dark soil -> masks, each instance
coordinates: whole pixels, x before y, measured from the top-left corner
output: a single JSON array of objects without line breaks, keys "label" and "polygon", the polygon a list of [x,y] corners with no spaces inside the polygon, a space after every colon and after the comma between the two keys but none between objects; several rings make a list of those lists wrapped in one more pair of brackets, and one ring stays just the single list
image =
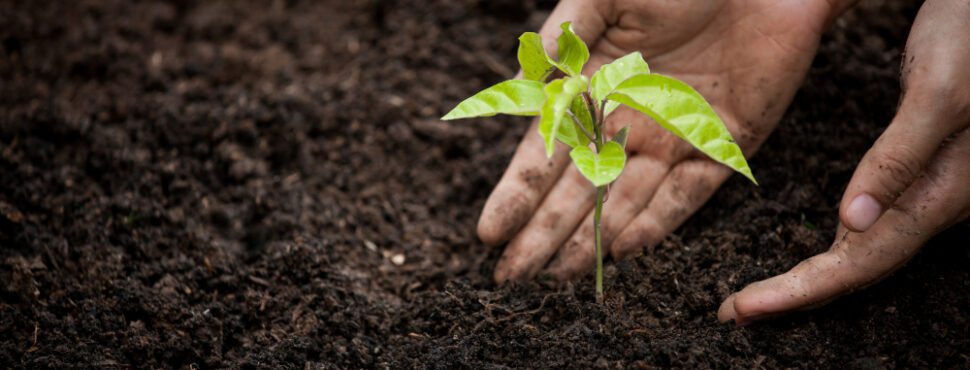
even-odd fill
[{"label": "dark soil", "polygon": [[461,98],[512,74],[518,34],[538,27],[553,4],[527,1],[138,1],[0,1],[0,363],[0,367],[308,368],[709,367],[970,368],[970,226],[960,225],[937,237],[907,266],[882,283],[820,309],[741,329],[715,322],[719,301],[743,285],[785,271],[802,259],[826,249],[833,238],[838,200],[858,160],[891,118],[898,98],[898,64],[908,28],[918,6],[871,0],[836,23],[825,38],[805,84],[777,130],[751,164],[761,174],[758,188],[735,175],[690,222],[645,256],[607,267],[608,304],[593,304],[592,281],[496,286],[489,279],[500,249],[485,247],[474,234],[478,213],[511,156],[528,120],[499,118],[445,124],[436,119]]}]

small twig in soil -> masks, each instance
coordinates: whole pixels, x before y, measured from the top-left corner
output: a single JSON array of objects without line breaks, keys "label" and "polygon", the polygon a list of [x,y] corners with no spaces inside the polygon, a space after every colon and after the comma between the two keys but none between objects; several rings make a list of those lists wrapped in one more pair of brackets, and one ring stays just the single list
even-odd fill
[{"label": "small twig in soil", "polygon": [[539,307],[535,309],[531,310],[516,312],[509,315],[496,321],[497,322],[504,322],[510,320],[515,317],[521,315],[530,315],[538,312],[542,310],[548,298],[552,296],[558,295],[562,292],[558,291],[556,292],[547,294],[542,300]]},{"label": "small twig in soil", "polygon": [[448,290],[444,290],[444,294],[445,293],[453,299],[458,302],[461,302],[461,300]]},{"label": "small twig in soil", "polygon": [[481,299],[479,302],[485,306],[486,306],[486,310],[489,317],[484,319],[479,322],[472,328],[471,332],[477,332],[481,327],[483,325],[487,323],[497,323],[504,322],[521,315],[528,315],[536,313],[542,310],[548,299],[552,296],[561,294],[561,290],[556,292],[547,294],[542,300],[539,307],[535,309],[511,313],[507,316],[497,320],[492,317],[491,308],[494,304],[482,302]]},{"label": "small twig in soil", "polygon": [[266,304],[269,297],[269,292],[267,291],[268,292],[264,292],[263,296],[262,296],[260,301],[259,312],[263,312],[265,309]]},{"label": "small twig in soil", "polygon": [[270,287],[270,283],[266,280],[249,274],[248,279],[252,282],[266,287]]},{"label": "small twig in soil", "polygon": [[635,334],[646,334],[650,335],[651,333],[652,332],[646,329],[632,329],[634,330],[630,330],[627,334],[628,337],[632,337],[634,333]]}]

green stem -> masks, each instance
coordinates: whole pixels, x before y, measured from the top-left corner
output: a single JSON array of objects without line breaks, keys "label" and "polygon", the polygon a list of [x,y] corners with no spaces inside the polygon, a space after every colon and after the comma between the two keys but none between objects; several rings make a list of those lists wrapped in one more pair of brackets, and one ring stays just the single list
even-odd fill
[{"label": "green stem", "polygon": [[595,142],[596,140],[582,124],[576,115],[572,112],[567,110],[566,112],[572,120],[581,131],[591,142]]},{"label": "green stem", "polygon": [[[597,304],[602,304],[604,300],[603,295],[602,251],[601,238],[601,216],[606,186],[599,186],[597,189],[597,194],[593,221],[594,225],[595,253],[596,266],[595,287],[595,295]],[[605,107],[605,100],[599,107],[595,107],[592,99],[587,92],[584,96],[594,122],[595,140],[593,140],[597,153],[601,152],[603,146],[605,141],[605,131],[603,110]]]},{"label": "green stem", "polygon": [[597,195],[593,221],[594,223],[594,229],[596,268],[595,286],[596,294],[596,301],[599,305],[603,303],[603,283],[602,260],[601,233],[601,227],[600,223],[604,196],[605,192],[605,186],[599,186],[597,189]]}]

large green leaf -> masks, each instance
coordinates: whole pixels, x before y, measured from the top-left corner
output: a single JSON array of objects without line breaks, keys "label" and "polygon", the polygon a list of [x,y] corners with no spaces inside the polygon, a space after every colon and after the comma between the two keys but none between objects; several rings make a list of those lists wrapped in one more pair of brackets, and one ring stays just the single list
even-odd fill
[{"label": "large green leaf", "polygon": [[[608,96],[620,84],[631,77],[642,74],[650,74],[649,68],[639,52],[633,52],[602,66],[598,71],[594,73],[591,83],[592,95],[596,102],[600,102]],[[619,103],[612,101],[608,101],[604,106],[604,117],[608,116],[614,109],[618,107]]]},{"label": "large green leaf", "polygon": [[558,46],[558,67],[565,73],[571,76],[581,74],[583,65],[589,60],[589,52],[586,45],[573,31],[570,22],[564,22],[561,26],[563,32],[557,40]]},{"label": "large green leaf", "polygon": [[585,76],[579,75],[569,77],[552,81],[544,87],[546,99],[541,108],[541,117],[539,127],[539,132],[543,136],[546,148],[547,156],[551,157],[555,147],[555,142],[565,117],[566,113],[575,97],[588,89],[588,80]]},{"label": "large green leaf", "polygon": [[594,153],[589,147],[583,146],[576,147],[570,152],[570,156],[580,173],[597,187],[611,183],[619,176],[625,166],[626,156],[623,148],[620,144],[611,141],[604,144],[598,153]]},{"label": "large green leaf", "polygon": [[532,32],[526,32],[521,35],[519,39],[518,59],[524,75],[524,79],[545,82],[551,73],[555,71],[556,67],[551,60],[546,51],[542,43],[542,39],[539,34]]},{"label": "large green leaf", "polygon": [[743,174],[756,184],[757,183],[741,151],[720,118],[702,96],[684,82],[668,77],[656,74],[633,76],[616,87],[613,93],[609,95],[608,99],[631,107],[649,116],[662,126],[691,144],[715,160]]},{"label": "large green leaf", "polygon": [[444,116],[441,120],[447,120],[473,117],[490,116],[500,113],[516,115],[537,115],[542,107],[545,100],[545,95],[542,82],[527,80],[508,80],[492,86],[459,103],[456,107]]},{"label": "large green leaf", "polygon": [[[563,116],[556,137],[558,140],[571,147],[582,146],[588,145],[590,141],[586,134],[581,130],[568,114]],[[586,130],[591,136],[594,131],[592,117],[582,96],[578,95],[572,100],[568,111],[573,113]]]}]

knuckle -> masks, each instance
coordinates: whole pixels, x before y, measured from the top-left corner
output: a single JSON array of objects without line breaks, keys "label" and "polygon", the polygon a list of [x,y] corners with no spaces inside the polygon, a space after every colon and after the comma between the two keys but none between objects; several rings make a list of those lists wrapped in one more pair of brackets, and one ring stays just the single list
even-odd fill
[{"label": "knuckle", "polygon": [[882,194],[873,194],[889,199],[894,199],[898,197],[900,192],[906,188],[920,173],[922,169],[921,163],[917,156],[903,147],[893,148],[893,151],[884,151],[877,154],[873,161],[873,165],[878,173],[879,185],[883,186],[890,193]]},{"label": "knuckle", "polygon": [[632,199],[636,199],[636,195],[643,190],[636,186],[615,186],[610,190],[615,192],[616,194],[610,196],[612,197],[614,196],[621,201],[627,201]]},{"label": "knuckle", "polygon": [[[851,293],[864,287],[879,277],[879,271],[873,269],[872,262],[874,258],[878,259],[885,258],[884,251],[869,245],[853,243],[843,241],[832,246],[828,253],[836,265],[831,271],[831,280],[837,284],[839,294]],[[875,258],[874,254],[880,255]]]},{"label": "knuckle", "polygon": [[786,280],[787,286],[785,288],[792,292],[801,303],[800,306],[810,305],[818,301],[825,299],[827,295],[823,286],[828,282],[838,279],[838,276],[828,276],[821,280],[821,276],[830,275],[830,270],[828,265],[828,261],[822,260],[826,257],[824,254],[811,257],[803,261],[791,272]]},{"label": "knuckle", "polygon": [[927,110],[927,114],[945,117],[965,117],[970,111],[970,91],[961,81],[965,81],[966,71],[960,64],[946,63],[942,61],[932,62],[928,65],[916,66],[904,66],[903,83],[905,98],[904,102],[911,101]]},{"label": "knuckle", "polygon": [[690,200],[690,192],[686,184],[680,176],[679,176],[674,178],[674,182],[668,188],[667,194],[668,198],[672,205],[677,206],[682,205]]}]

